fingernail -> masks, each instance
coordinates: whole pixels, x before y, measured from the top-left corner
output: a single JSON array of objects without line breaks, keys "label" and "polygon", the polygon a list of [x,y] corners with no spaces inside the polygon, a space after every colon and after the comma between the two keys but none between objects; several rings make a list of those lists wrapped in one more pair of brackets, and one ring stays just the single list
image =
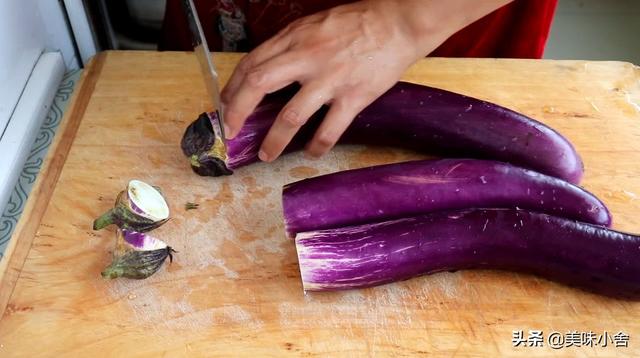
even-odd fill
[{"label": "fingernail", "polygon": [[260,160],[265,162],[269,161],[269,157],[268,157],[267,153],[262,150],[260,150],[258,154],[258,156]]}]

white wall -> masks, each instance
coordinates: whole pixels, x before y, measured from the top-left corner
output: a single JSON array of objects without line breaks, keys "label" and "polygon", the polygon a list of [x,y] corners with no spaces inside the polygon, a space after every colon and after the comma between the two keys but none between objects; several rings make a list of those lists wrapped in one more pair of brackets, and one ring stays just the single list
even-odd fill
[{"label": "white wall", "polygon": [[640,66],[640,0],[559,0],[550,35],[545,52],[545,58],[558,59],[617,60],[628,61]]},{"label": "white wall", "polygon": [[28,1],[20,0],[16,2],[28,3],[35,2],[38,6],[31,9],[36,10],[34,15],[39,17],[43,22],[42,30],[45,37],[45,51],[58,51],[62,53],[63,59],[67,70],[79,68],[79,64],[76,58],[70,32],[66,24],[64,17],[64,11],[57,0],[32,0]]},{"label": "white wall", "polygon": [[[91,27],[88,20],[82,0],[64,0],[70,23],[80,54],[82,63],[86,64],[97,51],[96,41]],[[98,0],[89,0],[93,2]]]},{"label": "white wall", "polygon": [[78,63],[74,53],[70,35],[65,24],[63,13],[58,1],[52,0],[0,0],[0,139],[4,131],[26,83],[42,51],[61,51],[67,68],[77,68]]},{"label": "white wall", "polygon": [[5,128],[27,80],[44,46],[45,40],[45,34],[42,30],[43,26],[39,13],[31,10],[28,6],[24,6],[22,1],[0,1],[0,137]]}]

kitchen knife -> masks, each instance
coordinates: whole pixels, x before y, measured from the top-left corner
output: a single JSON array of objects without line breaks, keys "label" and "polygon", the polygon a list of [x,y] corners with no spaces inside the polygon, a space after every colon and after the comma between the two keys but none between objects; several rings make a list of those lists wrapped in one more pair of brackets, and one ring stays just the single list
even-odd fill
[{"label": "kitchen knife", "polygon": [[211,122],[217,135],[219,135],[224,144],[226,140],[224,130],[223,112],[220,97],[220,92],[218,82],[218,74],[212,59],[212,55],[207,44],[206,40],[193,0],[183,0],[183,5],[187,18],[188,23],[192,34],[194,50],[199,62],[207,90],[213,102],[214,110],[217,114],[215,123]]}]

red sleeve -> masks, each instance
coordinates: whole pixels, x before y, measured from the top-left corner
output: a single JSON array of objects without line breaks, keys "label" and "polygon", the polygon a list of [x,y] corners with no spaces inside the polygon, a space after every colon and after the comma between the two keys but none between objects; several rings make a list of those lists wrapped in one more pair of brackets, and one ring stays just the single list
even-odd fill
[{"label": "red sleeve", "polygon": [[[430,54],[430,56],[449,57],[494,57],[517,58],[541,58],[551,25],[557,0],[516,0],[511,3],[491,13],[456,33]],[[208,41],[212,49],[220,51],[222,47],[222,39],[219,20],[221,13],[229,14],[230,8],[239,14],[242,19],[246,39],[239,43],[237,51],[248,51],[270,37],[294,19],[350,1],[332,0],[308,0],[303,2],[290,0],[270,1],[235,0],[195,0]],[[191,50],[191,39],[181,6],[181,0],[167,0],[165,17],[159,46],[160,50]]]},{"label": "red sleeve", "polygon": [[[158,49],[162,51],[193,51],[191,34],[188,25],[182,5],[182,0],[166,0],[165,12],[160,37],[158,44]],[[218,16],[217,4],[213,1],[201,1],[195,0],[194,2],[209,46],[212,51],[220,49],[220,41],[217,33],[215,24]]]},{"label": "red sleeve", "polygon": [[557,3],[557,0],[517,0],[489,14],[456,33],[430,54],[430,56],[449,57],[481,57],[504,58],[542,58]]}]

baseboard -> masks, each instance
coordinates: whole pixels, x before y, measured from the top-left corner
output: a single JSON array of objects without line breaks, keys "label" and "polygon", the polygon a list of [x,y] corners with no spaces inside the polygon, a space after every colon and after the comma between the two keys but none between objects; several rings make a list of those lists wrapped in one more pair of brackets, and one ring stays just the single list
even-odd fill
[{"label": "baseboard", "polygon": [[34,68],[20,97],[3,135],[0,139],[0,213],[4,212],[6,204],[21,172],[23,166],[40,127],[48,112],[58,87],[64,74],[65,67],[62,55],[58,52],[47,52],[40,56]]}]

